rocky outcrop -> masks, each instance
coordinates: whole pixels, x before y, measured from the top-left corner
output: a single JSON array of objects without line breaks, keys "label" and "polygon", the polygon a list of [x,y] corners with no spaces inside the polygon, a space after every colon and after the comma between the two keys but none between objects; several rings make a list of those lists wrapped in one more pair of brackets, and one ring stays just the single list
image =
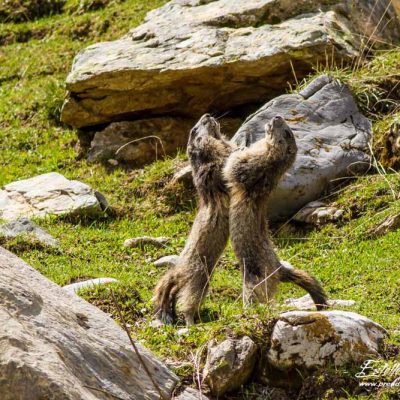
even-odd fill
[{"label": "rocky outcrop", "polygon": [[12,239],[20,236],[25,237],[31,240],[38,241],[41,245],[51,247],[58,247],[60,242],[48,233],[48,232],[41,228],[33,222],[26,218],[22,218],[5,224],[0,225],[0,237],[4,237],[6,239]]},{"label": "rocky outcrop", "polygon": [[62,121],[78,128],[131,118],[138,119],[175,115],[197,118],[206,111],[222,112],[243,105],[263,102],[275,95],[283,92],[288,80],[293,82],[293,69],[299,78],[310,72],[313,66],[332,58],[340,62],[349,60],[359,52],[362,37],[370,38],[369,43],[375,45],[396,40],[400,37],[399,26],[393,6],[387,7],[389,0],[347,0],[343,1],[321,0],[289,2],[282,0],[216,0],[212,1],[194,0],[173,0],[162,7],[149,13],[143,24],[119,40],[95,44],[81,51],[76,57],[67,80],[68,97],[62,111]]},{"label": "rocky outcrop", "polygon": [[296,369],[304,370],[331,365],[338,367],[346,365],[361,365],[364,360],[378,356],[380,347],[387,333],[383,327],[365,317],[355,313],[342,311],[311,312],[303,311],[293,311],[282,314],[273,329],[271,340],[271,346],[266,355],[266,363],[279,370],[292,370]]},{"label": "rocky outcrop", "polygon": [[246,383],[253,371],[257,357],[257,346],[249,337],[245,336],[239,339],[228,339],[218,344],[213,341],[209,343],[206,364],[204,368],[203,375],[204,379],[210,387],[213,395],[220,396],[228,391],[232,391],[239,388]]},{"label": "rocky outcrop", "polygon": [[[31,400],[50,399],[81,400],[104,400],[112,398],[131,399],[133,394],[136,400],[155,400],[161,398],[133,350],[126,333],[114,321],[101,311],[78,297],[67,293],[57,285],[49,281],[14,255],[0,248],[0,306],[0,342],[1,346],[0,359],[0,399],[5,400]],[[137,343],[141,356],[155,380],[165,395],[169,398],[178,378],[172,373],[148,351]]]},{"label": "rocky outcrop", "polygon": [[247,120],[232,139],[236,143],[241,146],[247,146],[265,136],[265,124],[278,114],[284,117],[294,133],[298,148],[297,156],[294,164],[283,177],[278,186],[271,195],[269,203],[269,218],[276,218],[292,215],[306,204],[316,199],[332,186],[332,182],[338,178],[364,171],[369,168],[370,164],[369,144],[372,134],[370,121],[360,113],[354,100],[349,90],[345,85],[326,76],[321,76],[309,84],[305,89],[296,94],[289,94],[280,96],[267,103]]},{"label": "rocky outcrop", "polygon": [[55,172],[51,172],[28,179],[14,182],[7,185],[0,192],[0,218],[10,221],[22,217],[43,217],[49,215],[83,214],[87,215],[99,213],[103,211],[108,207],[108,203],[103,195],[82,182],[70,180]]}]

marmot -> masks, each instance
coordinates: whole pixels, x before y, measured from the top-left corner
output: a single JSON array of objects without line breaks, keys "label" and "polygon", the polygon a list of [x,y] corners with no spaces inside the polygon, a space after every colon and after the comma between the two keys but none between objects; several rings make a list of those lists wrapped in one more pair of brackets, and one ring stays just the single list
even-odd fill
[{"label": "marmot", "polygon": [[224,169],[224,173],[230,192],[230,231],[233,248],[241,266],[244,282],[244,298],[246,304],[255,300],[266,302],[272,300],[279,282],[293,282],[309,292],[318,309],[325,307],[327,303],[327,297],[317,280],[304,271],[293,269],[280,262],[274,250],[270,236],[266,217],[268,197],[283,175],[294,162],[297,151],[296,142],[293,133],[282,117],[276,116],[266,127],[265,138],[240,151],[233,152],[228,159]]},{"label": "marmot", "polygon": [[158,319],[167,324],[173,323],[176,317],[175,310],[176,304],[183,313],[187,325],[193,324],[195,315],[198,311],[201,303],[207,292],[213,270],[227,243],[229,235],[229,192],[224,182],[222,172],[226,160],[233,150],[233,145],[221,135],[219,123],[207,113],[199,121],[190,132],[187,150],[192,170],[194,183],[200,199],[198,212],[196,216],[190,233],[177,264],[164,274],[156,286],[154,299]]}]

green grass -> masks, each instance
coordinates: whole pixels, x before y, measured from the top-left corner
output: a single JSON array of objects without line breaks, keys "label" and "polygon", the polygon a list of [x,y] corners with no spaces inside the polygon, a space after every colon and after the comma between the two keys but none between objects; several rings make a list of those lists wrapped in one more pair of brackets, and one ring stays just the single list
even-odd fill
[{"label": "green grass", "polygon": [[[95,11],[75,0],[66,2],[62,13],[22,23],[0,23],[0,170],[0,186],[13,181],[56,170],[69,178],[82,180],[102,192],[116,210],[115,216],[105,215],[96,219],[68,218],[48,218],[37,222],[61,242],[59,250],[44,249],[21,238],[4,244],[50,279],[61,285],[89,277],[115,277],[119,283],[111,285],[135,336],[155,353],[174,363],[176,372],[190,380],[193,371],[192,356],[212,338],[222,338],[228,332],[249,334],[262,343],[269,331],[268,321],[285,308],[282,304],[285,298],[303,295],[302,291],[290,285],[282,285],[274,311],[261,307],[243,310],[241,299],[241,279],[231,247],[224,253],[201,312],[202,322],[191,328],[188,334],[179,337],[176,326],[155,329],[150,326],[153,311],[151,301],[154,285],[165,269],[155,267],[152,262],[164,255],[177,254],[182,249],[195,213],[196,195],[182,186],[170,187],[169,180],[185,156],[181,154],[163,161],[158,161],[143,169],[130,171],[77,160],[76,132],[59,124],[59,115],[65,92],[64,83],[74,56],[80,49],[96,41],[115,39],[139,23],[147,11],[166,2],[133,0],[106,2]],[[342,222],[312,229],[290,223],[274,227],[276,244],[281,258],[316,275],[322,282],[331,298],[355,299],[356,305],[349,310],[361,313],[384,325],[392,335],[389,343],[400,344],[400,230],[378,238],[368,237],[369,230],[388,216],[400,212],[399,198],[400,184],[398,173],[394,172],[386,176],[372,175],[358,178],[327,200],[346,210]],[[334,70],[330,72],[348,83],[363,110],[374,119],[377,132],[386,132],[392,120],[398,119],[398,109],[393,106],[393,99],[398,99],[397,88],[400,52],[392,51],[378,56],[370,63],[356,70]],[[144,235],[172,237],[170,243],[163,248],[128,249],[123,247],[124,239]],[[118,319],[108,291],[102,288],[82,292],[85,297]],[[241,398],[250,398],[252,388],[248,388]]]}]

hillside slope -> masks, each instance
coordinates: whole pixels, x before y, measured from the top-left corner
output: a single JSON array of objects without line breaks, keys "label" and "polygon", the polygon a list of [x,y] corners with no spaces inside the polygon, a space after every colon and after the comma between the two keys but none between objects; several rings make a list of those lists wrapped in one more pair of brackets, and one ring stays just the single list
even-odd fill
[{"label": "hillside slope", "polygon": [[[143,169],[128,170],[108,165],[90,164],[78,157],[77,133],[59,123],[59,115],[64,96],[64,81],[75,54],[82,48],[96,41],[116,38],[141,21],[147,11],[166,2],[161,0],[91,1],[68,0],[64,7],[45,12],[48,16],[29,21],[19,21],[36,17],[36,11],[24,11],[15,16],[0,9],[0,133],[0,185],[46,172],[57,171],[70,178],[82,180],[104,193],[116,210],[115,216],[105,215],[95,220],[78,218],[49,218],[38,223],[61,241],[60,250],[48,250],[21,238],[2,243],[56,283],[63,285],[88,277],[114,277],[120,282],[113,287],[126,317],[141,342],[173,365],[178,374],[191,382],[194,370],[191,360],[196,351],[212,337],[218,337],[229,329],[235,332],[246,332],[260,340],[267,329],[266,320],[285,306],[279,306],[272,313],[260,307],[244,311],[242,306],[240,273],[230,247],[223,256],[201,314],[202,322],[192,328],[187,336],[178,336],[176,327],[155,329],[150,326],[153,311],[151,301],[153,286],[164,270],[154,266],[152,262],[164,255],[177,254],[182,248],[196,209],[194,192],[180,185],[172,187],[169,182],[175,170],[183,163],[184,155],[157,161]],[[362,110],[374,121],[375,135],[373,147],[377,160],[367,176],[350,178],[349,186],[341,186],[324,200],[344,209],[344,218],[338,223],[331,223],[319,228],[304,226],[287,221],[272,228],[281,258],[316,275],[322,282],[331,298],[354,299],[357,304],[350,309],[383,324],[392,335],[388,343],[388,353],[393,360],[399,357],[400,335],[400,229],[376,238],[367,233],[390,215],[400,214],[400,196],[399,161],[385,150],[385,141],[390,127],[400,119],[399,101],[400,49],[392,49],[378,54],[366,64],[358,63],[348,70],[330,68],[329,72],[349,84]],[[170,243],[163,248],[126,249],[122,245],[125,239],[142,235],[172,237]],[[86,290],[83,295],[90,301],[117,317],[107,289]],[[300,290],[283,284],[277,301],[280,305],[285,298],[303,295]],[[247,389],[235,398],[255,398],[252,394],[256,389]],[[350,398],[342,388],[338,388],[343,397]]]}]

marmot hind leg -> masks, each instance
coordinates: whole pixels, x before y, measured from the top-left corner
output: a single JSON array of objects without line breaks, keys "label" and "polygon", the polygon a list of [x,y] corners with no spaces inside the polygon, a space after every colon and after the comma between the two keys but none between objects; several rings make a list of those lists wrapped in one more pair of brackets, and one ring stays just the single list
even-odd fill
[{"label": "marmot hind leg", "polygon": [[157,319],[161,321],[166,324],[173,324],[176,319],[176,313],[175,309],[176,303],[176,295],[179,289],[177,286],[177,281],[174,269],[171,269],[160,279],[156,286],[153,300],[155,305],[156,315]]},{"label": "marmot hind leg", "polygon": [[271,303],[274,299],[278,284],[280,279],[278,274],[266,275],[263,277],[256,275],[247,275],[243,274],[243,297],[244,305],[247,306],[257,303]]}]

